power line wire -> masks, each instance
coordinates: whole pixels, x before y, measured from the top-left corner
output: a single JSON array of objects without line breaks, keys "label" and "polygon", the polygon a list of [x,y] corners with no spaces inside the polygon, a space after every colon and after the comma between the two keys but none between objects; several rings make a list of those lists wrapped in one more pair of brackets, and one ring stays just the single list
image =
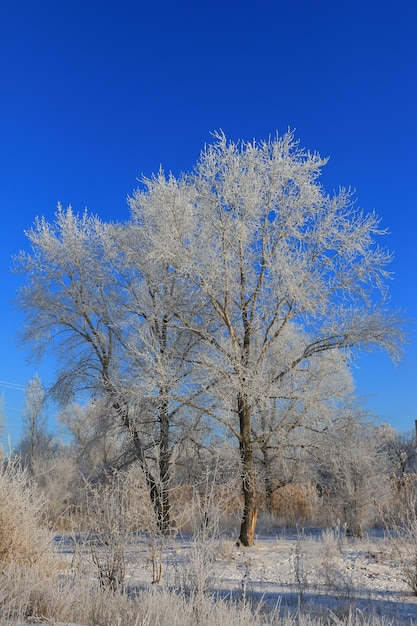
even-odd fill
[{"label": "power line wire", "polygon": [[1,381],[0,379],[0,387],[2,387],[19,390],[23,391],[25,390],[25,386],[20,384],[6,381]]}]

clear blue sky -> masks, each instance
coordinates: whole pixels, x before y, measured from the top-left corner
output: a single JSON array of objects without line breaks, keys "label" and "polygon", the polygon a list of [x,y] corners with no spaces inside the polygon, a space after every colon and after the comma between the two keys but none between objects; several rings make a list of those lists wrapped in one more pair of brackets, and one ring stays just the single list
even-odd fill
[{"label": "clear blue sky", "polygon": [[361,0],[181,1],[73,0],[69,2],[7,0],[0,6],[0,110],[1,308],[0,391],[4,392],[7,419],[6,428],[14,444],[19,436],[23,394],[21,387],[37,372],[46,385],[54,376],[49,363],[28,365],[14,338],[21,321],[10,304],[19,282],[9,271],[12,256],[27,245],[23,232],[40,213],[52,220],[58,200],[80,212],[86,207],[104,219],[125,219],[128,215],[126,196],[133,191],[141,174],[149,175],[162,165],[175,173],[191,169],[212,130],[223,129],[230,138],[259,139],[294,128],[303,146],[331,157],[322,179],[329,192],[341,185],[356,187],[359,204],[366,210],[375,209],[391,232],[384,243],[395,252],[392,306],[403,308],[412,320],[410,340],[403,362],[395,368],[382,353],[360,358],[355,374],[358,394],[368,396],[367,406],[399,430],[411,430],[417,417],[417,205],[417,6],[414,0]]}]

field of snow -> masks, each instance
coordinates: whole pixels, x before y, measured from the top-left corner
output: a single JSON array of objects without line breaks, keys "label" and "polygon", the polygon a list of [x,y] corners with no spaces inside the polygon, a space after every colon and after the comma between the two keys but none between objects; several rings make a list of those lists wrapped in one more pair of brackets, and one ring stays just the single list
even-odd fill
[{"label": "field of snow", "polygon": [[[274,536],[258,536],[255,545],[249,548],[237,547],[232,539],[207,539],[198,541],[186,536],[153,541],[137,538],[126,548],[126,589],[137,590],[164,588],[174,589],[183,594],[202,592],[225,598],[245,599],[257,605],[261,602],[266,612],[280,607],[281,615],[300,613],[327,617],[330,611],[340,617],[358,609],[366,616],[378,621],[383,617],[385,624],[417,624],[417,598],[407,586],[404,576],[402,561],[387,538],[380,534],[370,534],[364,539],[348,538],[330,530],[320,533],[278,534]],[[63,541],[60,548],[61,554],[70,563],[77,559],[77,568],[83,560],[88,570],[88,554],[81,549],[74,554],[71,542]],[[161,578],[152,585],[152,580],[161,570]]]}]

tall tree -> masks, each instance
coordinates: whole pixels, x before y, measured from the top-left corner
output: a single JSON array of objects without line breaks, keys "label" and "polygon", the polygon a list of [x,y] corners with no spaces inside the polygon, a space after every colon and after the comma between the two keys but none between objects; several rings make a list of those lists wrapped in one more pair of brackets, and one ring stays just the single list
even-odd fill
[{"label": "tall tree", "polygon": [[128,396],[131,405],[139,407],[142,419],[146,420],[148,426],[143,435],[150,448],[158,452],[152,463],[157,481],[160,526],[163,531],[169,530],[170,518],[169,486],[173,451],[186,432],[187,436],[198,427],[199,417],[189,401],[199,395],[199,386],[193,381],[193,360],[196,354],[197,337],[176,323],[175,312],[185,307],[194,308],[180,276],[172,270],[171,264],[165,259],[155,259],[153,231],[159,227],[159,221],[148,215],[146,222],[136,214],[128,223],[116,225],[110,228],[106,255],[112,265],[114,278],[121,295],[121,323],[128,331],[125,346],[125,370],[129,372],[129,387]]},{"label": "tall tree", "polygon": [[254,453],[257,436],[254,432],[255,417],[282,395],[290,380],[313,367],[314,362],[330,351],[344,351],[349,358],[350,350],[384,348],[396,359],[402,338],[398,316],[387,310],[386,291],[387,268],[392,256],[376,244],[376,238],[384,233],[375,214],[367,214],[356,208],[351,191],[343,189],[330,197],[317,180],[326,160],[300,149],[292,133],[259,144],[228,142],[223,134],[217,134],[214,143],[205,148],[192,174],[175,180],[171,175],[167,180],[163,173],[142,182],[147,186],[137,190],[130,201],[133,212],[158,214],[160,228],[153,231],[154,258],[166,258],[178,274],[187,280],[191,298],[199,303],[197,316],[193,310],[175,310],[179,324],[197,336],[204,346],[195,365],[205,375],[206,387],[216,399],[209,412],[237,438],[241,457],[244,506],[240,535],[242,545],[253,544],[258,507]]},{"label": "tall tree", "polygon": [[[102,436],[108,441],[109,428],[124,439],[123,454],[113,461],[114,467],[119,468],[134,460],[138,461],[145,475],[160,528],[165,532],[169,527],[169,483],[172,452],[176,441],[181,435],[184,418],[184,387],[190,390],[191,355],[196,341],[195,335],[173,324],[172,315],[173,302],[178,309],[182,295],[179,277],[172,273],[166,262],[156,264],[152,257],[151,222],[144,229],[133,220],[125,224],[105,224],[95,217],[85,213],[81,216],[59,206],[53,223],[37,218],[34,227],[26,233],[32,245],[32,253],[21,252],[16,260],[16,270],[24,274],[26,281],[16,299],[28,322],[22,332],[22,340],[32,346],[34,356],[40,357],[51,347],[58,355],[59,369],[53,389],[55,396],[65,404],[80,392],[94,400],[86,414],[94,428],[82,430],[83,438],[89,431],[96,440]],[[66,416],[68,424],[76,428],[76,421]],[[83,449],[91,447],[84,440]],[[192,426],[188,415],[187,428]]]},{"label": "tall tree", "polygon": [[122,431],[128,445],[130,457],[138,460],[145,475],[156,513],[161,509],[157,481],[147,461],[141,428],[140,407],[131,404],[129,395],[130,379],[126,380],[125,355],[129,329],[124,326],[122,293],[114,275],[114,268],[106,256],[109,226],[85,212],[82,216],[75,214],[70,207],[66,210],[59,206],[52,224],[43,218],[37,218],[33,227],[26,233],[32,246],[31,253],[22,251],[16,258],[15,270],[25,275],[26,282],[18,293],[17,302],[26,317],[26,324],[21,333],[22,340],[31,346],[33,357],[41,358],[46,351],[52,349],[57,355],[59,368],[52,392],[64,404],[79,393],[86,394],[95,400],[95,414],[98,420],[105,420],[107,424]]}]

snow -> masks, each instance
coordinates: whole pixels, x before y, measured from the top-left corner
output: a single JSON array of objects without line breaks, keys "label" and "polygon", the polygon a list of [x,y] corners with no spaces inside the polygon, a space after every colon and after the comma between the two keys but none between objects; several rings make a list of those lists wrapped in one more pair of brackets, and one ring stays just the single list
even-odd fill
[{"label": "snow", "polygon": [[[343,537],[332,531],[321,533],[282,534],[257,536],[255,546],[247,548],[237,547],[232,539],[207,539],[203,541],[194,541],[191,536],[179,536],[152,541],[144,537],[135,537],[126,550],[127,573],[125,583],[128,589],[140,591],[152,587],[152,566],[162,564],[162,577],[157,586],[167,586],[184,594],[198,589],[224,597],[245,598],[255,603],[262,602],[265,607],[273,609],[279,604],[281,613],[298,611],[325,616],[330,608],[339,614],[351,607],[359,608],[365,615],[385,617],[387,623],[406,624],[417,623],[417,598],[405,583],[400,561],[395,555],[388,539],[381,534],[371,534],[361,539]],[[61,556],[72,564],[72,543],[60,540]]]}]

